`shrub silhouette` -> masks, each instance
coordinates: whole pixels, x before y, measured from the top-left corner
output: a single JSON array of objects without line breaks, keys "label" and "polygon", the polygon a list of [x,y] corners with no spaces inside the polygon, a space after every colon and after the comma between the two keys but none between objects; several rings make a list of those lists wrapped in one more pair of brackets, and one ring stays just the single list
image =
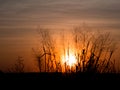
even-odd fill
[{"label": "shrub silhouette", "polygon": [[[50,35],[50,34],[47,29],[44,29],[40,28],[40,30],[38,32],[40,36],[41,44],[41,46],[39,50],[37,49],[32,48],[33,51],[35,55],[37,60],[38,66],[40,72],[44,71],[45,72],[49,72],[62,71],[60,69],[61,65],[59,61],[56,61],[55,44],[54,46],[54,43],[56,42],[53,41],[51,36]],[[41,68],[44,67],[44,69]]]},{"label": "shrub silhouette", "polygon": [[15,73],[24,73],[24,66],[25,66],[23,62],[24,62],[24,59],[22,57],[18,56],[18,57],[15,64],[10,68],[9,67],[8,72]]},{"label": "shrub silhouette", "polygon": [[35,54],[37,60],[38,66],[40,72],[62,72],[62,68],[64,67],[65,69],[65,73],[68,72],[79,72],[96,73],[114,73],[116,72],[115,65],[115,60],[112,60],[113,53],[114,53],[116,48],[115,44],[116,45],[113,41],[110,35],[110,33],[101,33],[97,34],[93,32],[88,32],[85,28],[78,27],[74,29],[72,33],[72,37],[69,38],[73,40],[72,41],[68,43],[68,48],[65,47],[65,43],[64,39],[65,35],[67,37],[64,33],[59,36],[62,38],[61,45],[63,45],[63,50],[65,53],[65,49],[69,54],[69,43],[70,43],[74,44],[75,48],[75,52],[74,55],[77,61],[77,62],[75,65],[74,69],[70,69],[69,65],[67,65],[65,61],[64,65],[61,64],[61,60],[60,55],[57,54],[56,49],[56,45],[54,40],[49,32],[49,30],[41,28],[39,29],[40,41],[41,45],[40,46],[40,50],[36,49],[38,50],[33,49],[33,51]]}]

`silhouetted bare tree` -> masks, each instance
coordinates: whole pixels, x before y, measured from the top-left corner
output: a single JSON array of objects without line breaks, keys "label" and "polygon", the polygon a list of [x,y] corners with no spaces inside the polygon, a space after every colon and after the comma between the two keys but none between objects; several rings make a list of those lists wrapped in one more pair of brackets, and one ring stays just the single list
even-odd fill
[{"label": "silhouetted bare tree", "polygon": [[[40,49],[41,49],[39,53],[37,54],[36,55],[37,60],[39,69],[41,73],[41,67],[44,67],[44,71],[42,72],[58,72],[58,71],[62,72],[62,68],[63,66],[65,72],[81,72],[98,73],[103,73],[116,72],[115,65],[115,60],[112,60],[113,53],[114,53],[116,48],[115,44],[116,45],[113,41],[111,35],[110,37],[110,33],[102,33],[88,32],[89,28],[86,29],[86,27],[77,27],[73,30],[72,35],[72,37],[70,37],[71,41],[71,42],[66,42],[64,38],[68,36],[64,34],[64,33],[59,36],[62,38],[61,44],[63,47],[63,52],[65,56],[66,51],[69,59],[70,47],[69,46],[70,43],[74,44],[75,48],[74,47],[75,51],[74,54],[76,58],[77,62],[75,67],[71,67],[70,69],[70,66],[66,64],[66,61],[62,67],[61,60],[60,56],[60,55],[57,54],[56,49],[55,42],[51,36],[51,35],[48,29],[44,29],[40,28],[38,32],[40,36],[40,44],[41,42]],[[65,47],[66,43],[68,44],[67,47],[66,45]],[[33,48],[34,53],[36,53],[36,50],[35,52]]]},{"label": "silhouetted bare tree", "polygon": [[[111,60],[112,56],[115,51],[116,47],[115,45],[116,45],[113,41],[110,35],[110,33],[106,32],[108,33],[102,33],[100,34],[88,32],[85,30],[83,31],[82,29],[82,32],[80,27],[75,29],[73,30],[75,30],[73,34],[74,38],[74,40],[76,47],[76,52],[78,53],[75,53],[76,57],[78,61],[78,63],[76,67],[76,71],[83,72],[98,73],[102,73],[115,72],[115,61]],[[81,50],[81,52],[78,51]],[[82,46],[79,46],[80,45]]]},{"label": "silhouetted bare tree", "polygon": [[[37,58],[38,66],[41,73],[41,68],[44,67],[44,71],[42,72],[49,72],[60,71],[58,70],[60,67],[60,63],[56,58],[56,54],[57,54],[55,50],[56,46],[55,48],[55,42],[50,33],[48,29],[39,28],[38,33],[40,37],[39,36],[40,40],[40,45],[41,43],[40,48],[40,50],[38,54],[35,50],[34,48],[33,50]],[[42,59],[42,63],[41,61]]]},{"label": "silhouetted bare tree", "polygon": [[9,72],[18,73],[23,73],[24,71],[24,66],[25,66],[23,62],[24,62],[24,59],[22,57],[18,56],[18,59],[17,59],[15,64],[10,68],[8,70]]}]

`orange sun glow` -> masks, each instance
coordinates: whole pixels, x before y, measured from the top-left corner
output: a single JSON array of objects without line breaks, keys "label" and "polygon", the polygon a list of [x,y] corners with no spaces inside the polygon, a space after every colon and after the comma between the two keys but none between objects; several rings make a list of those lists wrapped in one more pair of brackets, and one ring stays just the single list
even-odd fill
[{"label": "orange sun glow", "polygon": [[[65,64],[70,66],[70,67],[75,65],[77,62],[76,58],[73,52],[66,52],[66,54],[64,55],[62,55],[62,62],[65,63],[67,63]],[[69,53],[69,54],[68,55],[68,53]]]}]

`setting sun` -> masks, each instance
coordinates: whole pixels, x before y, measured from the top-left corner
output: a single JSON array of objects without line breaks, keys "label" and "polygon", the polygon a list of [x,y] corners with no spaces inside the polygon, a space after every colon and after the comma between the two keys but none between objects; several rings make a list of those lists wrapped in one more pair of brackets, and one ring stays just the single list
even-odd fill
[{"label": "setting sun", "polygon": [[77,60],[76,59],[76,58],[73,52],[66,52],[66,54],[64,55],[62,55],[62,62],[65,63],[66,63],[66,65],[70,66],[70,67],[75,65]]}]

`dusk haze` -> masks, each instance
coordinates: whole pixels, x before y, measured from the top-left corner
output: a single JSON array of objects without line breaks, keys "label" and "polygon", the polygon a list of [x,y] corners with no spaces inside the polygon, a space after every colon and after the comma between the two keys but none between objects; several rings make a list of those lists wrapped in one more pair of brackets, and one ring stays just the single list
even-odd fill
[{"label": "dusk haze", "polygon": [[[113,73],[120,73],[120,0],[0,0],[0,74],[3,73],[43,73],[47,74],[52,73],[61,73],[66,76],[69,74],[74,76],[74,73],[77,77],[83,73]],[[120,74],[119,77],[120,80]]]}]

